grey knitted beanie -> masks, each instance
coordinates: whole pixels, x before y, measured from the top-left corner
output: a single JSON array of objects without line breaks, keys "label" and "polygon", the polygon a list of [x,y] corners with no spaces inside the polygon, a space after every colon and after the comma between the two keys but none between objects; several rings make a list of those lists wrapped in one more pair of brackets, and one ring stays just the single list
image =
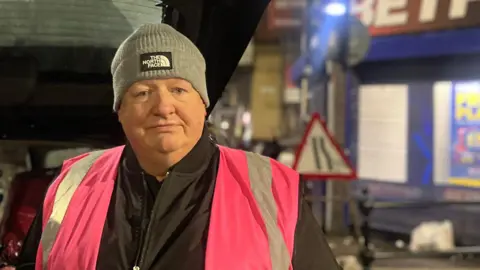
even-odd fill
[{"label": "grey knitted beanie", "polygon": [[176,78],[181,78],[190,82],[200,95],[207,107],[209,106],[209,100],[207,91],[205,74],[206,68],[205,60],[198,48],[186,37],[167,24],[146,24],[141,26],[130,35],[119,47],[112,62],[111,71],[113,78],[114,102],[113,110],[118,111],[122,99],[127,89],[134,83],[141,80]]}]

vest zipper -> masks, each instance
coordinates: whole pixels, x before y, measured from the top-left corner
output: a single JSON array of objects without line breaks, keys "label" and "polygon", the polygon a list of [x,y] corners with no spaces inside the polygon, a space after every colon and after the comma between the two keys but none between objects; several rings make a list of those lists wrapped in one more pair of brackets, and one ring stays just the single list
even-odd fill
[{"label": "vest zipper", "polygon": [[[152,220],[154,220],[155,209],[158,208],[159,203],[160,205],[161,197],[159,193],[155,199],[153,207],[151,212],[150,213],[150,217],[145,234],[143,234],[143,227],[142,225],[141,242],[140,248],[137,251],[137,253],[135,263],[133,267],[133,270],[141,270],[140,266],[142,266],[147,246],[146,243],[148,240],[148,236],[150,235],[151,227]],[[169,182],[165,182],[169,176],[171,172],[167,172],[167,175],[163,181],[164,182],[160,190],[165,187],[163,186]],[[144,173],[142,171],[142,180],[144,184],[144,187],[149,188],[145,186],[146,184]],[[143,211],[145,215],[147,211]],[[146,217],[144,214],[144,219],[145,221]],[[145,207],[141,209],[146,209]]]}]

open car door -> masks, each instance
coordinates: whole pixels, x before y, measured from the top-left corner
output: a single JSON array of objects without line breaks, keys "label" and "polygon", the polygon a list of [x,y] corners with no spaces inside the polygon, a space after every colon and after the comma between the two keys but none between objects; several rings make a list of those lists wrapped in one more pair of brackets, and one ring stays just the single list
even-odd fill
[{"label": "open car door", "polygon": [[[0,50],[0,80],[13,81],[22,87],[0,87],[0,95],[10,98],[0,101],[0,139],[18,140],[50,140],[95,141],[120,142],[124,139],[116,116],[112,111],[111,77],[108,73],[108,66],[113,56],[113,50],[99,56],[97,52],[93,52],[88,48],[77,48],[63,54],[76,59],[69,62],[76,69],[83,67],[89,71],[95,70],[97,74],[75,74],[71,71],[64,73],[46,68],[36,68],[39,62],[52,58],[66,48],[62,47],[50,49],[26,47],[20,44],[21,50],[13,48],[11,55],[22,53],[26,55],[37,54],[42,49],[41,60],[32,61],[27,59],[17,58],[2,63],[2,59],[10,57],[8,49]],[[211,104],[208,111],[210,113],[222,94],[255,31],[269,0],[164,0],[156,6],[163,7],[163,14],[158,12],[158,19],[173,26],[192,40],[199,48],[206,60],[207,68],[207,83]],[[61,87],[54,84],[59,80],[65,82]],[[28,79],[23,78],[19,79],[18,74],[28,75]],[[49,86],[35,86],[39,81]],[[55,56],[58,63],[65,60]],[[18,63],[18,68],[11,64]],[[81,87],[88,87],[88,92]],[[94,61],[106,60],[102,63]],[[19,70],[15,75],[14,69]],[[96,82],[99,86],[92,86]],[[66,90],[71,91],[66,95]]]},{"label": "open car door", "polygon": [[207,83],[209,94],[212,104],[209,109],[209,114],[221,95],[225,87],[233,73],[255,31],[264,11],[270,0],[204,0],[200,1],[184,0],[164,0],[165,9],[165,17],[164,22],[171,25],[191,39],[197,46],[203,54],[207,63]]}]

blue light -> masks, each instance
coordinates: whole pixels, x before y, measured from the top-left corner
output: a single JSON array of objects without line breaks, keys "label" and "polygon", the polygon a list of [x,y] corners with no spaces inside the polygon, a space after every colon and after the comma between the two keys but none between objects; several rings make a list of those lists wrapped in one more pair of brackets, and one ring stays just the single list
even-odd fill
[{"label": "blue light", "polygon": [[345,14],[346,12],[346,7],[344,3],[335,2],[331,2],[325,6],[324,11],[327,15],[336,16],[341,16]]}]

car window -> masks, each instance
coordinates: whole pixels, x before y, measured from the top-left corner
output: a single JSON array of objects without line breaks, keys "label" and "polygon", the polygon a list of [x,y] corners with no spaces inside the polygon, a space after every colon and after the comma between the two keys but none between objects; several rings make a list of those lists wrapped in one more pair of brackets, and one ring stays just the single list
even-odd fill
[{"label": "car window", "polygon": [[48,169],[61,167],[61,164],[62,166],[64,160],[69,159],[82,154],[92,151],[97,150],[97,149],[89,147],[79,147],[77,148],[58,149],[49,151],[45,156],[44,161],[44,168]]}]

